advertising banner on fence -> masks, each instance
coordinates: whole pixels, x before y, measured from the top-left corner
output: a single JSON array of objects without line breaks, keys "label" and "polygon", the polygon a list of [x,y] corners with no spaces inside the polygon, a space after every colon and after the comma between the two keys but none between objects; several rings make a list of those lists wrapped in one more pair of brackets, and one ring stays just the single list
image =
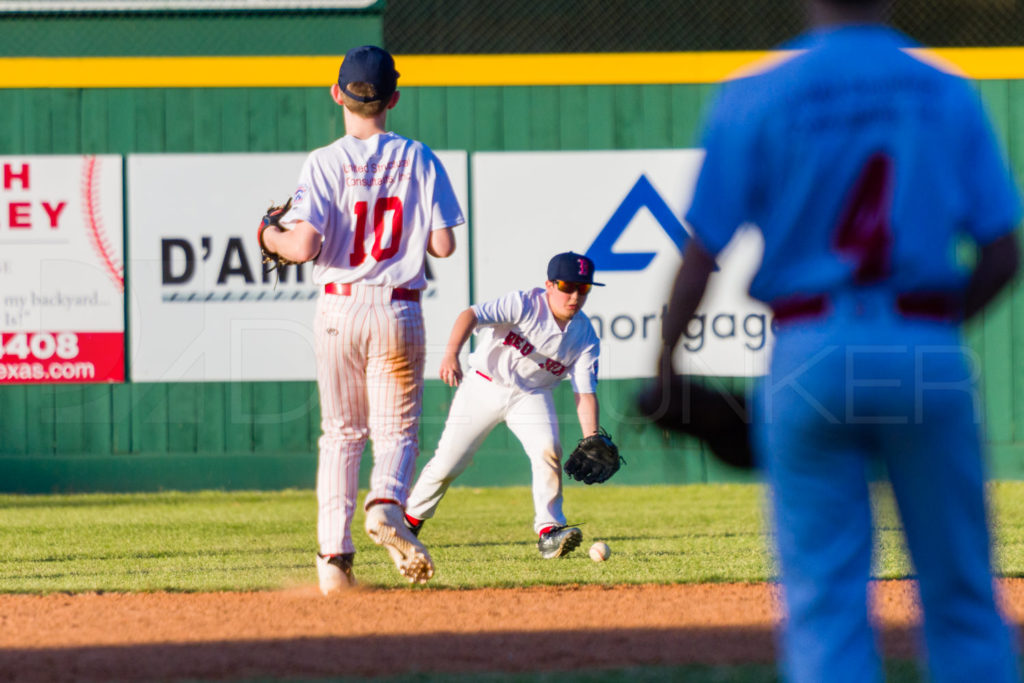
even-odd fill
[{"label": "advertising banner on fence", "polygon": [[[259,381],[313,380],[316,376],[313,321],[318,289],[312,284],[312,263],[264,273],[255,236],[260,219],[269,205],[282,202],[293,193],[306,153],[268,154],[191,154],[129,155],[128,160],[128,198],[131,289],[129,312],[131,323],[131,376],[133,381]],[[428,259],[428,286],[422,300],[427,336],[427,377],[435,377],[451,323],[469,301],[467,226],[455,228],[458,249],[449,259]],[[469,214],[466,152],[436,152],[448,171],[465,213]]]},{"label": "advertising banner on fence", "polygon": [[0,156],[0,384],[118,382],[125,380],[122,160],[120,156]]},{"label": "advertising banner on fence", "polygon": [[[703,156],[702,150],[648,150],[634,151],[483,153],[473,154],[475,300],[482,301],[512,290],[543,286],[549,257],[566,250],[586,254],[595,261],[596,280],[607,285],[593,289],[584,308],[602,341],[601,375],[610,379],[653,376],[665,304],[690,233],[682,220],[690,202]],[[745,294],[761,258],[760,234],[754,229],[744,229],[720,256],[702,306],[677,352],[677,368],[688,373],[725,376],[754,376],[766,373],[771,341],[769,310]]]}]

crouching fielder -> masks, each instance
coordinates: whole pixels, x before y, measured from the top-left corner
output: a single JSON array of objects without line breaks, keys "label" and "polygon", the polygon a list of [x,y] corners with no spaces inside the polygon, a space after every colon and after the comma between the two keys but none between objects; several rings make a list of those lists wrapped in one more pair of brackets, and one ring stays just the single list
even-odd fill
[{"label": "crouching fielder", "polygon": [[[567,526],[562,507],[562,455],[557,417],[552,396],[554,386],[568,377],[573,387],[583,437],[599,433],[599,411],[596,393],[599,341],[588,317],[581,311],[592,286],[602,284],[593,282],[594,264],[588,257],[569,252],[556,255],[549,263],[544,287],[512,292],[493,300],[469,307],[456,318],[440,368],[440,377],[449,385],[458,387],[435,454],[421,473],[410,494],[406,509],[407,523],[417,535],[424,520],[432,517],[451,483],[469,466],[475,453],[491,430],[503,420],[521,443],[531,463],[535,532],[539,535],[538,549],[544,558],[557,558],[574,550],[583,539],[580,529]],[[469,369],[464,376],[459,359],[459,352],[475,329],[480,342],[469,358]]]}]

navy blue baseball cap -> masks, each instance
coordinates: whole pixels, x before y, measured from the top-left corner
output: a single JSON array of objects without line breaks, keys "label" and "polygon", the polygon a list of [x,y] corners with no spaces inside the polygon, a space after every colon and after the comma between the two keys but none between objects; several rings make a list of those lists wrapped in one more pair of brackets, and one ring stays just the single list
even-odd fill
[{"label": "navy blue baseball cap", "polygon": [[[365,45],[348,50],[339,69],[338,85],[347,96],[359,102],[388,101],[397,88],[397,80],[400,74],[396,71],[393,57],[386,51],[373,45]],[[349,91],[348,85],[355,82],[366,82],[374,87],[376,94],[372,96],[361,96]]]},{"label": "navy blue baseball cap", "polygon": [[604,286],[604,284],[592,281],[595,269],[593,261],[589,257],[571,252],[556,254],[549,262],[547,269],[547,279],[552,282],[559,280],[565,282],[586,283],[598,286]]}]

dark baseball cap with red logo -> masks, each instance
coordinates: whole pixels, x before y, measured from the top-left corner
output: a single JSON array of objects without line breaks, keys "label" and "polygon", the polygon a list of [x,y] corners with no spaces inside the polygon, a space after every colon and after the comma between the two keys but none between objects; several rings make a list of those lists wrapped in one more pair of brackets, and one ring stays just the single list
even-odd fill
[{"label": "dark baseball cap with red logo", "polygon": [[[397,88],[397,80],[400,74],[396,71],[393,57],[382,48],[370,45],[364,45],[347,51],[339,71],[338,84],[346,95],[359,102],[388,101]],[[357,82],[364,82],[373,86],[376,93],[372,96],[360,96],[353,93],[348,89],[348,85]]]},{"label": "dark baseball cap with red logo", "polygon": [[547,279],[552,282],[559,280],[565,282],[586,283],[598,286],[604,286],[603,283],[594,282],[593,277],[595,269],[593,261],[586,256],[572,252],[566,252],[555,255],[549,262],[547,269]]}]

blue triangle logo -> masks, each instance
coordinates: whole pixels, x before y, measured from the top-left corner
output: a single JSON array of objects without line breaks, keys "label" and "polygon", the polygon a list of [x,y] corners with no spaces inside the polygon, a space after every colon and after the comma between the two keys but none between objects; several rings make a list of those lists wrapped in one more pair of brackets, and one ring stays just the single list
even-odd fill
[{"label": "blue triangle logo", "polygon": [[645,175],[642,174],[602,229],[586,252],[586,256],[594,261],[595,269],[599,271],[638,271],[646,268],[657,254],[653,252],[614,252],[613,247],[638,212],[646,207],[671,239],[682,254],[689,236],[682,222],[675,215]]}]

